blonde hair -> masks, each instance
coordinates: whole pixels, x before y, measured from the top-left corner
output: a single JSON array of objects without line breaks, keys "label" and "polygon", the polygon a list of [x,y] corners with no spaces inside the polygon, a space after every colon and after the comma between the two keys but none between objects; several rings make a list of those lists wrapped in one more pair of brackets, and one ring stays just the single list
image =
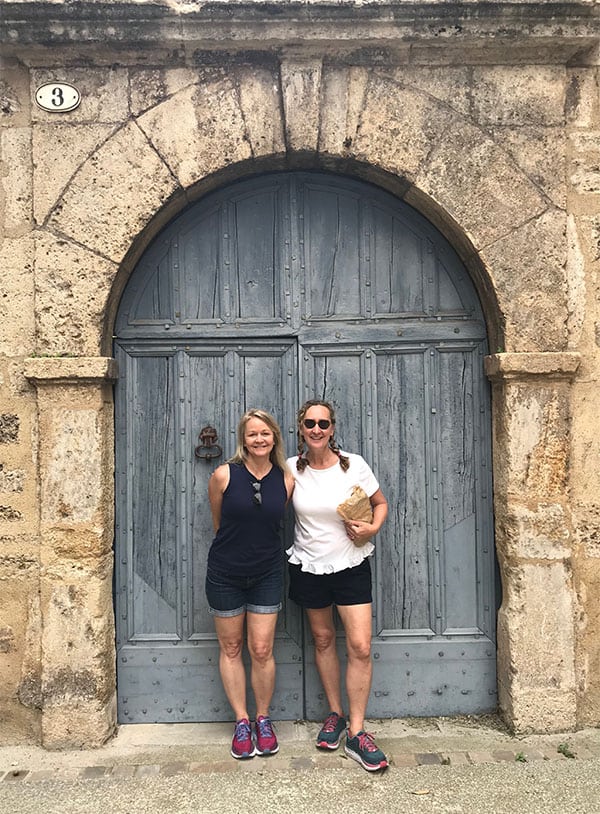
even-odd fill
[{"label": "blonde hair", "polygon": [[[300,408],[297,415],[298,455],[296,467],[299,472],[303,472],[309,462],[303,456],[305,442],[302,431],[302,427],[305,416],[310,407],[321,406],[328,410],[332,426],[335,428],[336,421],[335,412],[332,404],[323,400],[313,399],[305,402]],[[350,464],[349,457],[343,456],[332,435],[329,440],[329,447],[338,457],[341,468],[344,472],[348,470]]]},{"label": "blonde hair", "polygon": [[287,471],[286,461],[283,449],[283,440],[281,430],[275,418],[269,413],[261,409],[250,409],[243,414],[238,424],[237,431],[237,446],[234,454],[228,461],[228,463],[246,463],[248,455],[244,445],[245,429],[248,422],[251,418],[256,418],[264,422],[272,432],[274,437],[274,446],[269,455],[272,464],[284,472]]}]

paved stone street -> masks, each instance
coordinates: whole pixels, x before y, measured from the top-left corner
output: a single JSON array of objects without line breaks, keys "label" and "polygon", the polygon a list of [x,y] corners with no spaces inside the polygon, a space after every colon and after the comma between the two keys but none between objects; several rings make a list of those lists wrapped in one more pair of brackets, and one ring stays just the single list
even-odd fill
[{"label": "paved stone street", "polygon": [[229,756],[230,724],[123,726],[117,737],[100,749],[53,753],[28,745],[0,748],[0,813],[43,814],[169,812],[217,811],[221,814],[245,812],[325,812],[348,807],[387,812],[398,811],[473,814],[567,814],[600,812],[600,730],[593,729],[562,735],[511,737],[492,715],[476,718],[374,721],[369,725],[391,760],[391,767],[382,774],[368,774],[340,750],[322,754],[312,746],[318,725],[305,722],[282,722],[277,725],[281,751],[273,757],[236,762]]}]

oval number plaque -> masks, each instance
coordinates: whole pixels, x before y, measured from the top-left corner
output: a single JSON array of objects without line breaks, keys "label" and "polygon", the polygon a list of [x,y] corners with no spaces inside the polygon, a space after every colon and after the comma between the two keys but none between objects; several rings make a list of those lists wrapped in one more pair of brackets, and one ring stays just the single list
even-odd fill
[{"label": "oval number plaque", "polygon": [[35,100],[39,107],[46,111],[53,112],[68,112],[77,108],[81,100],[81,95],[77,88],[67,83],[61,82],[52,82],[40,86],[36,91]]}]

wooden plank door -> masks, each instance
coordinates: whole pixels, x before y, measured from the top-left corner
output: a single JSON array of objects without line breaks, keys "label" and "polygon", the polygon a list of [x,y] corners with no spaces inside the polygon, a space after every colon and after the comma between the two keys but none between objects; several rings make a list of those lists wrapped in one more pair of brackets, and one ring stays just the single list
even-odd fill
[{"label": "wooden plank door", "polygon": [[[173,221],[143,256],[124,291],[115,328],[119,378],[115,394],[117,483],[116,594],[119,717],[123,721],[226,721],[231,715],[218,677],[218,648],[204,598],[204,569],[212,532],[206,489],[211,470],[234,451],[236,423],[246,407],[262,406],[279,418],[290,454],[296,452],[294,415],[301,400],[317,396],[333,400],[338,410],[338,439],[346,450],[361,452],[373,467],[390,504],[390,518],[375,542],[373,619],[375,675],[370,715],[478,713],[496,707],[494,555],[492,531],[489,393],[483,371],[486,342],[485,325],[475,291],[461,262],[438,231],[407,205],[369,184],[325,173],[276,173],[233,184],[208,196]],[[309,636],[297,607],[286,602],[277,630],[278,680],[273,714],[281,719],[320,718],[325,710]],[[194,457],[200,428],[214,426],[224,455],[211,463]]]}]

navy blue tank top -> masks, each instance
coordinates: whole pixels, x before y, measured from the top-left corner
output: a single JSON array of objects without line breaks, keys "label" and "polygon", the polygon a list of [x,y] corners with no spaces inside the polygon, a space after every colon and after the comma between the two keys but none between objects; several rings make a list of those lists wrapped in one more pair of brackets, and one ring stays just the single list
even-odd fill
[{"label": "navy blue tank top", "polygon": [[[283,554],[281,535],[282,522],[287,496],[283,473],[277,466],[273,466],[269,473],[259,482],[242,464],[229,463],[230,476],[229,483],[223,494],[220,524],[208,553],[208,566],[216,571],[233,576],[257,576],[268,572],[282,564]],[[253,481],[260,483],[261,504],[257,505],[254,499]]]}]

